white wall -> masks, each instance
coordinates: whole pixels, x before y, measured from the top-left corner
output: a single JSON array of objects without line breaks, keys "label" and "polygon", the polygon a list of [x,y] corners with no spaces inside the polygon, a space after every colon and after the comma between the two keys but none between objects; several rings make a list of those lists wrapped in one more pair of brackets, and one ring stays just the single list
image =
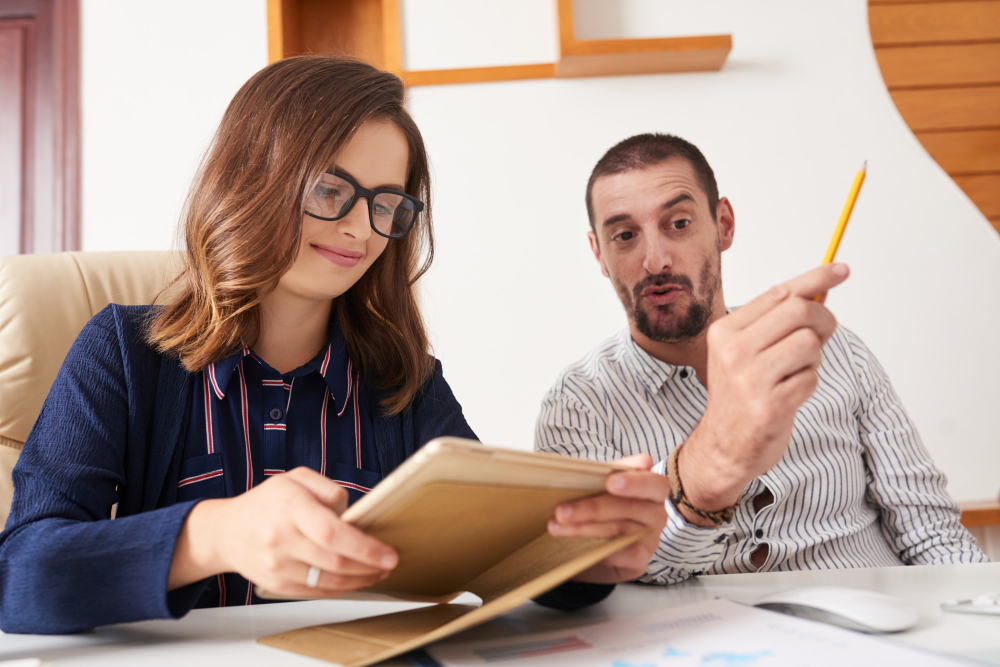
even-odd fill
[{"label": "white wall", "polygon": [[[854,276],[827,301],[842,322],[859,333],[885,364],[934,457],[951,478],[951,492],[959,499],[995,498],[1000,484],[1000,345],[1000,237],[923,150],[895,111],[881,81],[867,32],[865,0],[701,0],[578,0],[579,38],[732,32],[735,49],[720,73],[531,81],[411,89],[410,106],[427,140],[434,169],[438,260],[421,287],[433,344],[473,427],[486,442],[529,449],[539,401],[559,370],[625,324],[620,305],[587,251],[583,189],[591,167],[608,146],[643,130],[675,132],[700,145],[716,171],[721,190],[735,203],[737,242],[723,257],[727,301],[734,305],[819,262],[856,169],[867,158],[870,172],[840,252]],[[225,104],[241,82],[266,61],[263,1],[218,0],[150,5],[119,0],[84,0],[84,245],[87,250],[167,247],[186,184]],[[404,56],[410,68],[441,68],[550,61],[555,52],[553,9],[547,1],[403,0]]]},{"label": "white wall", "polygon": [[[626,323],[619,302],[588,252],[583,194],[590,168],[609,146],[632,134],[647,131],[675,132],[699,145],[715,168],[722,192],[734,202],[737,222],[736,245],[723,256],[727,303],[740,304],[772,285],[819,263],[856,170],[868,158],[869,175],[838,257],[852,265],[853,277],[827,301],[842,323],[858,332],[883,362],[936,460],[949,475],[951,492],[959,499],[995,498],[1000,487],[1000,363],[1000,237],[924,151],[897,114],[880,77],[867,30],[865,1],[731,0],[578,0],[578,37],[643,37],[732,32],[735,49],[720,73],[530,81],[412,89],[410,105],[430,148],[436,180],[435,210],[439,250],[436,266],[424,284],[424,301],[437,353],[473,427],[485,442],[529,448],[539,401],[559,370]],[[445,66],[440,54],[452,49],[454,67],[468,60],[451,36],[486,42],[490,25],[512,25],[481,14],[479,23],[440,11],[445,0],[404,0],[407,15],[421,8],[424,23],[439,26],[433,45],[435,67]],[[407,29],[407,58],[414,63],[429,59]],[[501,32],[493,41],[518,45],[524,36]]]},{"label": "white wall", "polygon": [[247,78],[267,64],[266,0],[174,0],[167,2],[124,0],[81,0],[82,248],[88,250],[163,249],[171,247],[176,223],[190,180],[230,99]]}]

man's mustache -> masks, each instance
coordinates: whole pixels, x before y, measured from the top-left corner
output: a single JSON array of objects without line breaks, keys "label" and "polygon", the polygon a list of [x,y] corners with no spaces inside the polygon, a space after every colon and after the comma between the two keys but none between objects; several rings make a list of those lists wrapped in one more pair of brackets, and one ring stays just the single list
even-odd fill
[{"label": "man's mustache", "polygon": [[638,302],[641,297],[644,290],[651,287],[656,287],[668,285],[675,285],[693,291],[693,283],[686,275],[669,272],[665,272],[654,276],[648,276],[635,285],[633,289],[633,294],[634,302]]}]

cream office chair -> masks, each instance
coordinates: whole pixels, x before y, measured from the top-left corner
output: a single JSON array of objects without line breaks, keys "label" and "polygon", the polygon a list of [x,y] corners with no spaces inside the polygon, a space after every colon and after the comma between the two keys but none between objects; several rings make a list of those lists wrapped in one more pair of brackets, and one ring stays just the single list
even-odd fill
[{"label": "cream office chair", "polygon": [[0,257],[0,527],[6,523],[13,495],[11,472],[65,356],[79,332],[91,317],[110,303],[133,305],[153,303],[155,298],[179,271],[180,259],[176,252],[143,252],[65,253]]}]

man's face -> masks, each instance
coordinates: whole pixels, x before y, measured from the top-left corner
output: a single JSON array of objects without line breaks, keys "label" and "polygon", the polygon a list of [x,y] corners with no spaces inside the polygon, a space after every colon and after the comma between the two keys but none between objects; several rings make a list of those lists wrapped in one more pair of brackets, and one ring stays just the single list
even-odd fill
[{"label": "man's face", "polygon": [[699,336],[714,318],[724,313],[721,295],[721,251],[729,248],[733,239],[734,221],[728,201],[723,198],[717,205],[717,220],[713,220],[706,196],[689,162],[682,158],[673,158],[663,163],[628,172],[600,177],[593,185],[592,194],[595,231],[589,234],[592,248],[605,276],[610,278],[624,306],[632,328],[651,340],[664,343],[677,343]]}]

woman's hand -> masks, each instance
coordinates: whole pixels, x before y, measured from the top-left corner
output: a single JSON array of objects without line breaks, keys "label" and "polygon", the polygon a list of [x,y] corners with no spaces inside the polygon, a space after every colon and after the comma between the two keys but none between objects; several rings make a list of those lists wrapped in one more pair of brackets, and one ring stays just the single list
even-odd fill
[{"label": "woman's hand", "polygon": [[[177,541],[168,583],[168,591],[223,572],[235,572],[268,590],[282,595],[307,597],[342,593],[361,589],[385,578],[398,563],[398,556],[392,548],[339,519],[347,504],[347,493],[339,484],[308,468],[301,467],[271,478],[252,490],[234,498],[203,501],[194,506]],[[306,585],[309,570],[312,565],[322,570],[317,587],[311,588]]]},{"label": "woman's hand", "polygon": [[650,457],[644,454],[624,458],[617,462],[637,469],[633,472],[625,472],[609,475],[606,482],[606,494],[559,506],[553,519],[549,521],[548,528],[550,534],[557,537],[611,538],[647,530],[647,534],[636,542],[577,575],[573,580],[594,583],[615,583],[633,580],[645,573],[649,562],[659,543],[661,533],[667,521],[665,503],[671,491],[666,477],[649,471],[653,464]]}]

